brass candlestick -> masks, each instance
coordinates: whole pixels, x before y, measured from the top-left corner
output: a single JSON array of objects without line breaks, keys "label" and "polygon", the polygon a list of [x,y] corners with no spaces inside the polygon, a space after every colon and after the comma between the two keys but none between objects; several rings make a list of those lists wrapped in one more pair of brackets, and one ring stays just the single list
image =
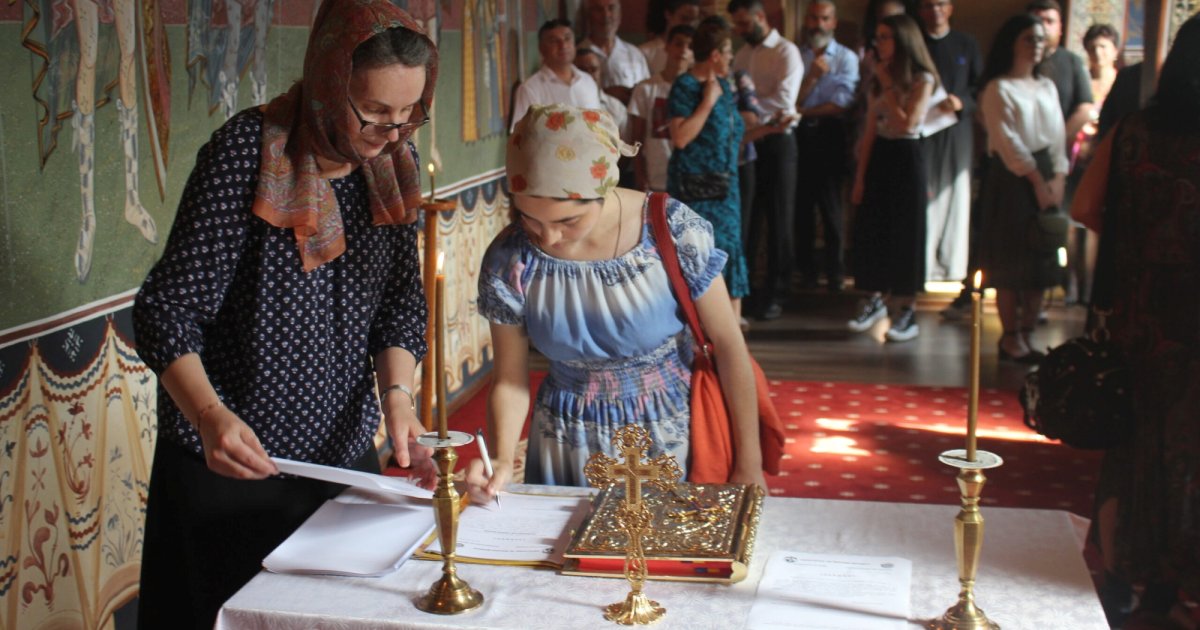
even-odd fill
[{"label": "brass candlestick", "polygon": [[459,495],[453,484],[453,471],[458,458],[455,448],[473,442],[473,437],[468,433],[448,430],[442,438],[437,431],[421,435],[417,440],[419,445],[435,448],[433,458],[438,467],[438,483],[434,493],[433,504],[443,560],[443,575],[430,587],[429,591],[415,602],[416,607],[424,612],[451,615],[473,610],[483,604],[484,597],[466,582],[457,576],[455,558]]},{"label": "brass candlestick", "polygon": [[622,455],[622,462],[601,453],[592,454],[584,469],[585,476],[592,487],[602,487],[614,484],[619,480],[625,480],[625,498],[617,512],[617,522],[629,539],[623,573],[631,586],[631,590],[624,601],[611,604],[605,608],[604,618],[623,625],[650,624],[659,620],[667,611],[657,602],[649,599],[642,590],[647,578],[646,560],[642,541],[644,536],[650,529],[653,515],[640,494],[643,480],[666,491],[672,490],[682,471],[673,457],[664,453],[647,462],[642,461],[652,444],[647,432],[639,426],[627,425],[615,433],[610,443]]},{"label": "brass candlestick", "polygon": [[957,603],[948,609],[942,617],[931,621],[927,627],[939,630],[999,630],[999,626],[988,619],[983,611],[974,604],[974,589],[984,532],[984,520],[979,508],[981,492],[986,480],[983,470],[1000,466],[1003,462],[999,456],[986,451],[975,451],[974,458],[968,458],[966,449],[956,449],[941,453],[939,460],[960,470],[956,480],[961,492],[962,507],[955,520],[955,547],[960,587]]}]

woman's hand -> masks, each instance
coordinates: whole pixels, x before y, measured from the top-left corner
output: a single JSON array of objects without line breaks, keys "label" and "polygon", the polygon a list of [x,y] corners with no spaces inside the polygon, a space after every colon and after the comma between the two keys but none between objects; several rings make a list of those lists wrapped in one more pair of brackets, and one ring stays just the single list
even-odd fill
[{"label": "woman's hand", "polygon": [[765,475],[761,469],[747,471],[743,471],[739,469],[735,469],[729,481],[730,483],[739,484],[753,484],[758,486],[765,491],[768,489],[765,479]]},{"label": "woman's hand", "polygon": [[1058,206],[1062,196],[1061,188],[1057,194],[1054,189],[1053,180],[1042,183],[1034,187],[1039,210],[1046,210]]},{"label": "woman's hand", "polygon": [[232,411],[222,405],[206,413],[202,413],[196,424],[203,448],[208,468],[218,474],[237,479],[261,479],[278,474],[278,470],[265,451],[252,429]]},{"label": "woman's hand", "polygon": [[469,493],[473,502],[483,505],[491,502],[496,495],[511,481],[513,470],[513,465],[511,461],[493,459],[493,476],[489,479],[486,474],[482,459],[476,458],[469,463],[465,480],[467,484]]},{"label": "woman's hand", "polygon": [[723,89],[719,80],[715,74],[710,74],[709,78],[704,82],[702,97],[704,103],[709,107],[714,106],[723,94]]}]

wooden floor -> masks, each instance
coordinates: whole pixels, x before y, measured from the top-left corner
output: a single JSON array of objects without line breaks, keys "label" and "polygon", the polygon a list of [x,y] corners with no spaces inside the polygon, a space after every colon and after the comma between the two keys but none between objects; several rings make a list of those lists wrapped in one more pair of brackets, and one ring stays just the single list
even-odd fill
[{"label": "wooden floor", "polygon": [[[949,322],[938,313],[955,296],[951,293],[926,293],[919,299],[917,307],[920,335],[914,340],[896,343],[883,340],[888,324],[885,319],[865,333],[854,333],[847,330],[846,321],[856,314],[859,295],[851,290],[837,295],[818,289],[796,293],[785,307],[784,317],[771,321],[752,321],[747,340],[752,352],[770,378],[806,381],[827,380],[831,381],[958,386],[967,386],[970,321]],[[993,300],[986,300],[981,349],[981,386],[1016,391],[1029,367],[1020,364],[999,361],[997,346],[1001,331]],[[1086,312],[1080,306],[1064,306],[1060,297],[1048,309],[1049,321],[1035,330],[1033,340],[1038,349],[1053,346],[1081,333]]]}]

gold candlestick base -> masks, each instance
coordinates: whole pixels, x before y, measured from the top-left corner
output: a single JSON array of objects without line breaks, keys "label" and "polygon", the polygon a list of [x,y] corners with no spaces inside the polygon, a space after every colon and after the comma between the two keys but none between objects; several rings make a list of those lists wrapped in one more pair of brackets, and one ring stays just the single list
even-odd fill
[{"label": "gold candlestick base", "polygon": [[450,430],[445,438],[440,438],[437,432],[426,433],[417,438],[418,445],[435,448],[433,459],[438,467],[438,482],[433,499],[439,542],[443,558],[443,574],[415,604],[418,609],[429,613],[450,615],[470,611],[482,605],[484,597],[456,574],[455,557],[459,496],[453,484],[453,470],[458,458],[455,448],[469,443],[474,440],[471,434]]},{"label": "gold candlestick base", "polygon": [[623,602],[614,603],[606,607],[604,615],[605,619],[624,625],[646,625],[654,623],[661,619],[667,611],[657,601],[651,600],[642,592],[638,591],[631,591]]},{"label": "gold candlestick base", "polygon": [[974,589],[984,531],[984,521],[979,508],[980,495],[986,480],[983,470],[1000,466],[1003,462],[999,456],[985,451],[977,451],[974,458],[968,458],[966,450],[959,449],[943,452],[938,458],[941,462],[959,469],[957,483],[960,489],[962,507],[955,520],[955,547],[960,586],[960,591],[957,603],[946,611],[942,617],[930,621],[926,626],[938,630],[999,630],[999,625],[989,620],[981,609],[976,606],[974,600]]}]

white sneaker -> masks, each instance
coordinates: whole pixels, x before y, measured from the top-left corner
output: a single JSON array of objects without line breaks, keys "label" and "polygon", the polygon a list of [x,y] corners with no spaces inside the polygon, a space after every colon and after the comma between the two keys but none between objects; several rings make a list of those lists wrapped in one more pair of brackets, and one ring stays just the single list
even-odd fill
[{"label": "white sneaker", "polygon": [[847,328],[853,332],[863,332],[869,329],[877,322],[887,316],[887,308],[882,299],[878,296],[873,296],[866,301],[863,305],[860,314],[847,322]]},{"label": "white sneaker", "polygon": [[894,342],[907,341],[916,338],[919,333],[919,327],[915,320],[915,311],[911,308],[904,308],[901,312],[900,316],[893,321],[891,326],[885,335],[886,339]]}]

